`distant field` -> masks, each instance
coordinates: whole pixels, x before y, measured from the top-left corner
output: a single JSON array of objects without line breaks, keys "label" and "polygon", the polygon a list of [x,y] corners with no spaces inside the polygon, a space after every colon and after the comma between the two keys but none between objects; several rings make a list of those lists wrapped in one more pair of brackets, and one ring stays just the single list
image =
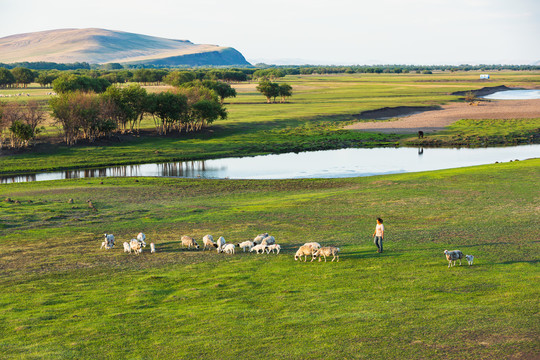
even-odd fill
[{"label": "distant field", "polygon": [[[539,279],[540,236],[538,180],[540,176],[540,159],[452,170],[348,179],[262,181],[192,180],[153,178],[108,178],[0,185],[0,199],[11,198],[14,202],[0,201],[0,359],[50,358],[59,359],[129,358],[144,359],[214,358],[221,359],[535,359],[540,354]],[[206,233],[225,237],[230,243],[250,238],[263,231],[269,231],[285,249],[278,255],[237,254],[232,256],[207,252],[182,250],[178,239],[186,233],[200,240]],[[295,248],[308,240],[341,247],[340,263],[299,263],[292,260]],[[157,254],[124,255],[120,245],[141,230],[157,245]],[[448,268],[442,251],[457,249],[475,256],[475,265]],[[383,217],[386,228],[384,254],[377,254],[371,238],[377,216]],[[115,233],[118,247],[110,251],[98,250],[103,232]],[[90,199],[99,211],[90,211],[85,200]]]},{"label": "distant field", "polygon": [[[459,73],[436,73],[431,75],[411,74],[365,74],[288,76],[281,80],[292,85],[294,94],[288,103],[266,104],[264,97],[255,90],[256,83],[232,85],[238,88],[238,97],[225,101],[230,117],[226,120],[217,122],[207,130],[197,134],[162,137],[152,136],[153,120],[147,117],[142,123],[143,131],[139,136],[124,136],[121,142],[109,141],[71,147],[42,144],[35,149],[39,154],[29,152],[4,156],[0,164],[0,173],[43,171],[77,167],[95,167],[108,165],[198,159],[259,154],[277,152],[316,150],[348,147],[393,146],[401,142],[404,136],[388,134],[354,133],[342,129],[346,125],[358,121],[357,115],[362,112],[386,107],[409,106],[436,106],[459,100],[458,96],[448,95],[453,92],[480,88],[485,86],[540,87],[540,72],[507,72],[493,73],[490,81],[478,81],[478,73],[463,72]],[[8,90],[12,92],[29,92],[33,98],[41,99],[48,89],[29,89],[25,90]],[[59,131],[49,121],[46,134],[50,137]],[[168,88],[151,86],[147,89],[153,92]],[[8,92],[0,89],[0,94]]]}]

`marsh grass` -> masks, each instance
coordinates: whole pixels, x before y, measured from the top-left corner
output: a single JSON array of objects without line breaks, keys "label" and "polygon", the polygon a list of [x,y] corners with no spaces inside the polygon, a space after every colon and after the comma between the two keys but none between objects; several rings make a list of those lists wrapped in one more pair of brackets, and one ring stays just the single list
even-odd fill
[{"label": "marsh grass", "polygon": [[[87,179],[0,185],[0,199],[20,200],[20,204],[0,201],[0,358],[32,358],[87,359],[104,358],[187,358],[410,359],[475,359],[530,358],[539,353],[538,282],[539,234],[538,185],[540,159],[468,168],[365,178],[262,181],[198,180],[159,178],[125,178]],[[270,232],[284,248],[280,255],[237,254],[233,256],[181,249],[179,238],[186,233],[200,240],[207,232],[236,243],[264,231]],[[309,240],[341,247],[340,263],[295,262],[292,257],[297,246]],[[123,254],[121,243],[142,231],[156,244],[157,254],[146,252],[139,256]],[[458,249],[475,256],[475,265],[448,268],[442,250]],[[377,255],[371,236],[377,215],[386,220],[385,252]],[[103,232],[114,232],[118,246],[110,251],[98,250]],[[91,211],[85,202],[89,197],[99,211]]]}]

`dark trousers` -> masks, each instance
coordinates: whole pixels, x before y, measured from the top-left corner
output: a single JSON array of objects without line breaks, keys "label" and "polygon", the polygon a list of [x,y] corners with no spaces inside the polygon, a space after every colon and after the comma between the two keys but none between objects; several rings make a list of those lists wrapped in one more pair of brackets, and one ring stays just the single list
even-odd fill
[{"label": "dark trousers", "polygon": [[377,247],[378,251],[379,252],[383,253],[383,238],[379,236],[375,236],[374,238],[374,242]]}]

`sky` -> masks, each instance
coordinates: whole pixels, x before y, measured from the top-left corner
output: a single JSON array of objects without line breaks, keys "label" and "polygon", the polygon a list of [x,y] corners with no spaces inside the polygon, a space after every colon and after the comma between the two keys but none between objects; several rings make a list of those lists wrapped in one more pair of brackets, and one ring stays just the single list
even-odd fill
[{"label": "sky", "polygon": [[94,0],[90,1],[68,0],[0,0],[0,37],[21,33],[66,28],[101,28],[190,41],[199,44],[212,44],[235,47],[252,63],[266,62],[272,64],[326,64],[344,65],[367,64],[529,64],[540,62],[540,0],[274,0],[270,1],[250,0]]}]

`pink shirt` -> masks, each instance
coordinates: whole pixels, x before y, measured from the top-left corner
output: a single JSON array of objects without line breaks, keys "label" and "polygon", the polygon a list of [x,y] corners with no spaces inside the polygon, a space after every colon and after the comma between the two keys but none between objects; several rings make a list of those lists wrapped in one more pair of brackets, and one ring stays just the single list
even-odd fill
[{"label": "pink shirt", "polygon": [[379,236],[382,237],[383,235],[384,229],[384,225],[382,224],[377,224],[376,227],[375,236]]}]

